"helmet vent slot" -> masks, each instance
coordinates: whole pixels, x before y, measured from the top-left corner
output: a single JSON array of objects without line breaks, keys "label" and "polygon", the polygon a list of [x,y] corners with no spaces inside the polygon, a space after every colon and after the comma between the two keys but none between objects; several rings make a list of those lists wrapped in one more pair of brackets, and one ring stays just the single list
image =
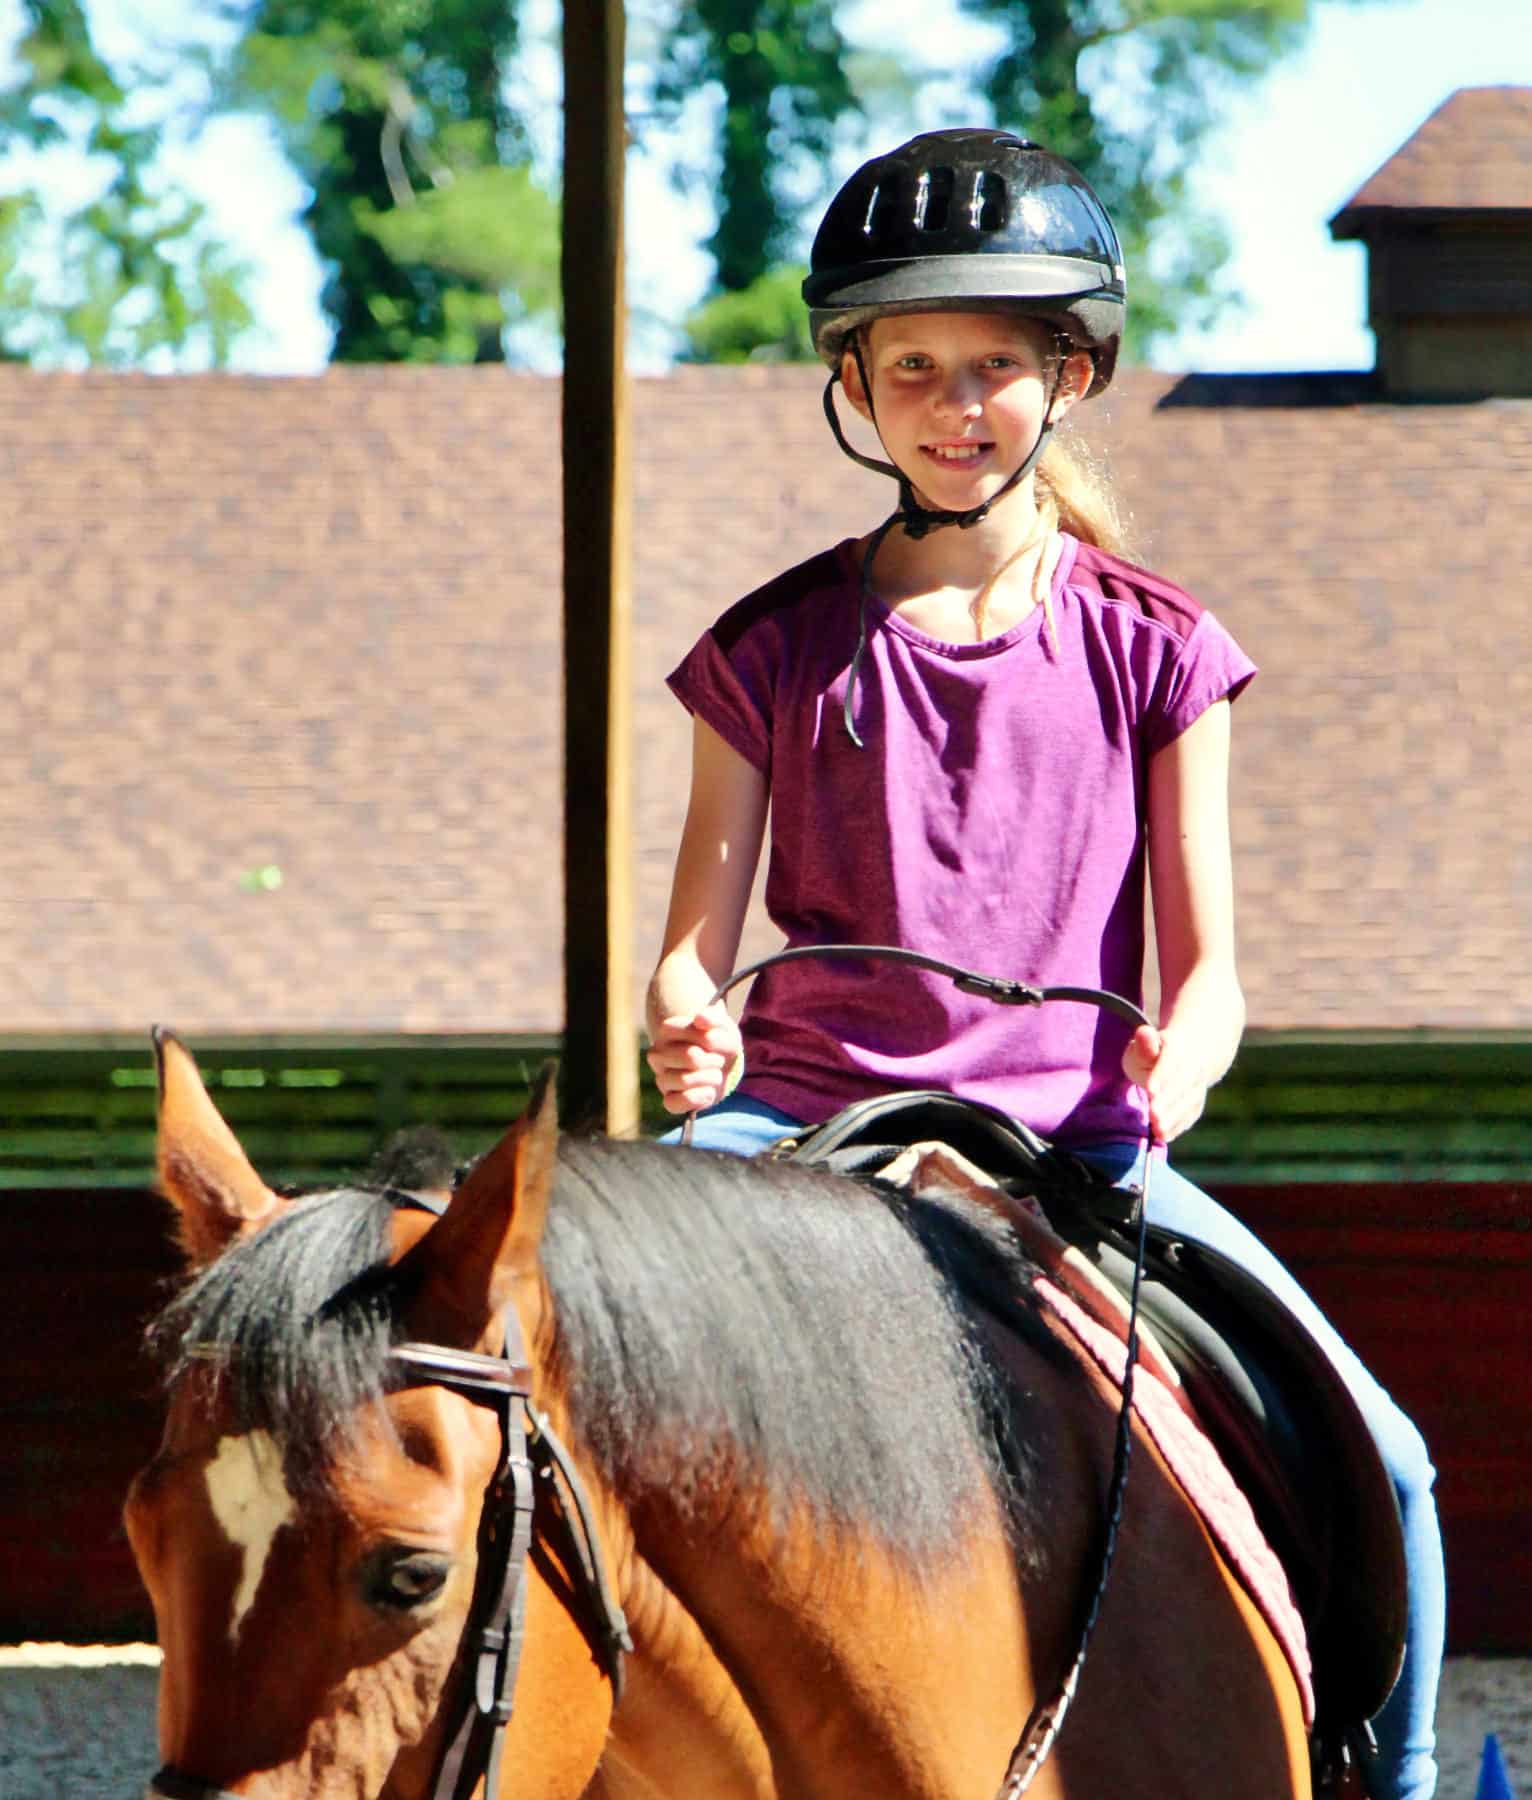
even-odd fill
[{"label": "helmet vent slot", "polygon": [[1115,251],[1115,232],[1104,209],[1094,195],[1081,195],[1081,203],[1095,231],[1087,235],[1085,245],[1087,252],[1097,255],[1105,262],[1114,263],[1120,261],[1120,252]]},{"label": "helmet vent slot", "polygon": [[916,229],[922,231],[941,231],[946,228],[955,182],[953,170],[949,167],[938,167],[922,171],[917,180],[913,221]]},{"label": "helmet vent slot", "polygon": [[970,203],[970,223],[973,229],[983,232],[995,231],[1004,227],[1006,215],[1006,184],[1004,178],[992,171],[984,170],[977,174]]}]

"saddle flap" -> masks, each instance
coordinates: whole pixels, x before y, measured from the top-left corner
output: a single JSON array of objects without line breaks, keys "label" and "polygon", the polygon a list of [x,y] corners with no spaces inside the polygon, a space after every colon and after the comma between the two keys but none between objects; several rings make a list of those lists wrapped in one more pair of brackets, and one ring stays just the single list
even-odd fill
[{"label": "saddle flap", "polygon": [[[1219,1445],[1287,1566],[1308,1625],[1321,1730],[1374,1717],[1393,1688],[1402,1661],[1406,1619],[1406,1563],[1397,1498],[1377,1445],[1347,1387],[1308,1329],[1269,1290],[1215,1248],[1182,1240],[1152,1228],[1140,1304],[1181,1375],[1188,1397]],[[1114,1284],[1125,1289],[1132,1279],[1132,1258],[1119,1245],[1104,1241],[1088,1253]]]},{"label": "saddle flap", "polygon": [[[1374,1717],[1394,1685],[1403,1657],[1406,1589],[1402,1527],[1391,1480],[1358,1407],[1328,1357],[1302,1323],[1257,1280],[1211,1246],[1184,1241],[1152,1226],[1141,1303],[1150,1338],[1232,1470],[1288,1571],[1310,1638],[1320,1730],[1332,1732]],[[916,1144],[949,1146],[1011,1198],[1034,1197],[1057,1240],[1124,1296],[1131,1290],[1139,1193],[1111,1186],[1099,1173],[997,1109],[932,1089],[870,1097],[769,1153],[865,1178],[894,1174],[895,1159]]]}]

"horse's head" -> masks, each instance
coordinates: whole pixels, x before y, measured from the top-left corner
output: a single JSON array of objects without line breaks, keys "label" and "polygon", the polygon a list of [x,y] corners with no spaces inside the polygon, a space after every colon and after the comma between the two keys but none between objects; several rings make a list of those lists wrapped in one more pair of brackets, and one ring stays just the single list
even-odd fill
[{"label": "horse's head", "polygon": [[[265,1186],[209,1097],[187,1050],[160,1033],[159,1185],[177,1210],[188,1281],[158,1327],[172,1360],[168,1417],[160,1452],[132,1484],[126,1526],[155,1610],[162,1649],[159,1792],[166,1796],[426,1796],[463,1707],[471,1708],[484,1595],[475,1586],[511,1522],[480,1532],[486,1493],[506,1481],[507,1450],[518,1450],[522,1403],[506,1363],[507,1327],[533,1401],[558,1408],[538,1369],[551,1324],[539,1253],[558,1143],[555,1110],[546,1076],[524,1116],[449,1196],[354,1189],[289,1201]],[[578,1796],[594,1769],[612,1708],[606,1676],[570,1606],[570,1556],[545,1542],[543,1519],[523,1571],[525,1649],[513,1678],[515,1707],[504,1750],[518,1796]]]}]

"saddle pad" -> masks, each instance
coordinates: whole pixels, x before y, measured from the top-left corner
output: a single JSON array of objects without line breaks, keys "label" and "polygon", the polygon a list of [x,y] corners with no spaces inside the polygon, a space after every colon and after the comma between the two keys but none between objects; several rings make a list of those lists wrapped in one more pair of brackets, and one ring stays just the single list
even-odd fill
[{"label": "saddle pad", "polygon": [[[1288,1657],[1300,1692],[1306,1727],[1312,1727],[1316,1708],[1307,1635],[1286,1575],[1260,1529],[1249,1505],[1208,1436],[1190,1419],[1175,1396],[1157,1376],[1141,1364],[1135,1368],[1133,1399],[1134,1411],[1194,1505]],[[1034,1283],[1036,1292],[1062,1325],[1120,1389],[1126,1367],[1126,1347],[1052,1282],[1041,1276]]]}]

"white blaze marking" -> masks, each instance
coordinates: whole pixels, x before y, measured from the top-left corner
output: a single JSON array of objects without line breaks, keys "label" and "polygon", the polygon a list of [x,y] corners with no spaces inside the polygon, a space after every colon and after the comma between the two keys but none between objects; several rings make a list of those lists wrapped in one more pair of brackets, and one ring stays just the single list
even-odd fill
[{"label": "white blaze marking", "polygon": [[243,1552],[242,1580],[234,1600],[229,1636],[235,1638],[256,1597],[276,1530],[293,1520],[297,1512],[283,1476],[280,1452],[269,1434],[259,1430],[239,1438],[223,1438],[206,1472],[206,1484],[212,1512],[230,1542]]}]

